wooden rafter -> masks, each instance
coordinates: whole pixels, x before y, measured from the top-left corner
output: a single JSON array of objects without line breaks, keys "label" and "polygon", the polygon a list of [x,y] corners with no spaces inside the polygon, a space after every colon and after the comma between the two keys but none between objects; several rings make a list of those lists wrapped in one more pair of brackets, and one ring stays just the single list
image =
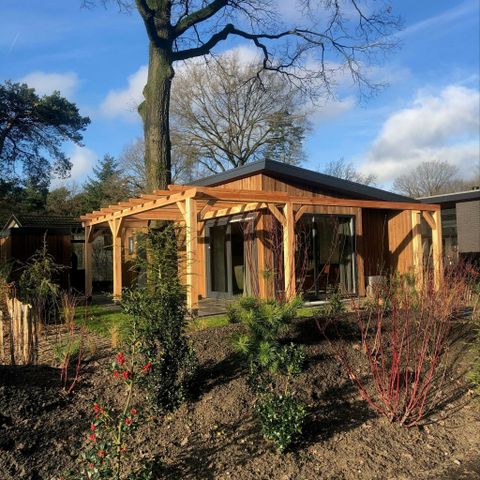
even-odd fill
[{"label": "wooden rafter", "polygon": [[[278,207],[290,203],[297,210],[293,220],[298,221],[306,210],[311,206],[372,208],[381,209],[422,211],[426,220],[431,226],[435,223],[432,216],[427,212],[437,212],[440,207],[436,205],[408,202],[394,202],[317,197],[292,196],[284,192],[269,192],[211,187],[170,185],[168,190],[157,190],[152,194],[147,194],[139,198],[135,198],[81,216],[84,225],[94,225],[107,222],[115,218],[129,217],[141,215],[141,219],[150,219],[181,220],[185,215],[184,200],[190,197],[198,200],[200,210],[199,221],[217,216],[233,214],[236,210],[245,211],[239,204],[249,205],[248,211],[253,211],[263,208],[266,203],[272,213],[283,225],[285,221],[284,215],[280,211]],[[224,204],[215,210],[212,205],[218,203]],[[231,203],[232,207],[224,205]],[[229,209],[231,213],[224,213]],[[218,213],[209,213],[211,210]],[[258,205],[257,209],[252,205]]]},{"label": "wooden rafter", "polygon": [[137,214],[157,209],[177,203],[179,201],[195,197],[196,193],[196,188],[191,188],[191,189],[163,197],[159,197],[151,200],[146,200],[140,199],[142,203],[132,202],[132,207],[126,207],[114,212],[109,212],[99,211],[80,217],[84,222],[93,225],[99,223],[107,222],[114,219]]},{"label": "wooden rafter", "polygon": [[212,210],[205,212],[201,217],[200,215],[200,220],[203,221],[210,219],[218,218],[226,216],[257,211],[262,209],[267,208],[267,204],[263,203],[255,202],[257,203],[249,203],[220,209],[216,210]]}]

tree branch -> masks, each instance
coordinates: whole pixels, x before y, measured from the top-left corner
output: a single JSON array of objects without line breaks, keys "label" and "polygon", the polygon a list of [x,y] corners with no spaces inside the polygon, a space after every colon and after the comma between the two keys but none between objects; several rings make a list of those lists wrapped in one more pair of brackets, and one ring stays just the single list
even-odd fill
[{"label": "tree branch", "polygon": [[227,0],[213,0],[210,4],[186,16],[180,20],[174,28],[174,34],[175,38],[181,36],[185,31],[194,26],[202,22],[207,20],[215,15],[215,14],[228,5],[229,1]]},{"label": "tree branch", "polygon": [[150,8],[145,0],[135,0],[136,5],[140,15],[145,25],[147,33],[149,39],[152,43],[157,44],[158,36],[155,24],[154,11]]}]

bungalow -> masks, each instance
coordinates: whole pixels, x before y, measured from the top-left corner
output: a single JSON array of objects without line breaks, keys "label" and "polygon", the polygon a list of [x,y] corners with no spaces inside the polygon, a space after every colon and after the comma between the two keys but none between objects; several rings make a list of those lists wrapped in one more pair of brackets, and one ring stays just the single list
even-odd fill
[{"label": "bungalow", "polygon": [[46,239],[49,254],[53,256],[56,263],[65,267],[60,273],[60,285],[64,288],[72,288],[83,291],[84,281],[83,263],[84,243],[83,230],[80,220],[72,217],[53,215],[12,213],[0,231],[0,262],[12,264],[11,280],[17,280],[21,272],[21,267],[42,245]]},{"label": "bungalow", "polygon": [[441,208],[443,247],[445,259],[450,263],[454,263],[460,258],[466,261],[475,262],[480,265],[480,187],[470,190],[437,195],[419,198],[420,202],[438,204]]},{"label": "bungalow", "polygon": [[442,249],[440,207],[375,188],[271,160],[263,160],[199,180],[189,185],[169,185],[168,190],[158,190],[82,216],[85,233],[85,252],[86,292],[90,294],[92,286],[92,242],[100,230],[110,229],[113,239],[113,294],[120,297],[127,273],[125,266],[135,251],[135,232],[145,230],[153,220],[171,220],[185,226],[185,281],[188,293],[188,307],[195,309],[202,298],[227,298],[247,293],[261,297],[282,296],[290,298],[301,291],[308,299],[321,299],[330,287],[340,288],[347,295],[363,296],[369,283],[390,271],[421,273],[422,267],[422,241],[421,222],[425,221],[431,230],[432,258],[435,282],[440,283],[442,272]]}]

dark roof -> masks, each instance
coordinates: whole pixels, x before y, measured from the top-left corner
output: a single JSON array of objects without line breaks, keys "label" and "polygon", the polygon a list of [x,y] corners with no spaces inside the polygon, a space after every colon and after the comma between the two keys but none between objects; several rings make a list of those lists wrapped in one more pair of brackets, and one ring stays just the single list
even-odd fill
[{"label": "dark roof", "polygon": [[34,228],[57,229],[70,229],[81,228],[81,224],[80,220],[74,217],[43,214],[11,214],[3,228],[4,231],[12,220],[14,220],[23,228]]},{"label": "dark roof", "polygon": [[416,202],[417,200],[374,187],[367,186],[354,182],[342,179],[295,166],[272,160],[267,159],[252,163],[227,171],[201,179],[195,181],[191,184],[201,186],[215,186],[226,182],[243,178],[259,173],[264,173],[276,178],[293,181],[311,187],[326,190],[352,198],[387,201],[402,202]]},{"label": "dark roof", "polygon": [[480,189],[473,189],[473,190],[443,194],[426,197],[421,197],[417,199],[423,203],[435,203],[433,204],[442,203],[454,203],[458,202],[467,201],[480,200]]}]

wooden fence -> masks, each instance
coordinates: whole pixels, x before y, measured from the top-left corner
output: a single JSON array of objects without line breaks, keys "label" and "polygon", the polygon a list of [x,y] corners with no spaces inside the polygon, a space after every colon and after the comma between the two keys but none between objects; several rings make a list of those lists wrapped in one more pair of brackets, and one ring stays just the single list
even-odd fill
[{"label": "wooden fence", "polygon": [[23,304],[14,296],[5,298],[3,309],[0,307],[0,363],[16,365],[36,364],[38,357],[38,322],[33,314],[31,305]]}]

